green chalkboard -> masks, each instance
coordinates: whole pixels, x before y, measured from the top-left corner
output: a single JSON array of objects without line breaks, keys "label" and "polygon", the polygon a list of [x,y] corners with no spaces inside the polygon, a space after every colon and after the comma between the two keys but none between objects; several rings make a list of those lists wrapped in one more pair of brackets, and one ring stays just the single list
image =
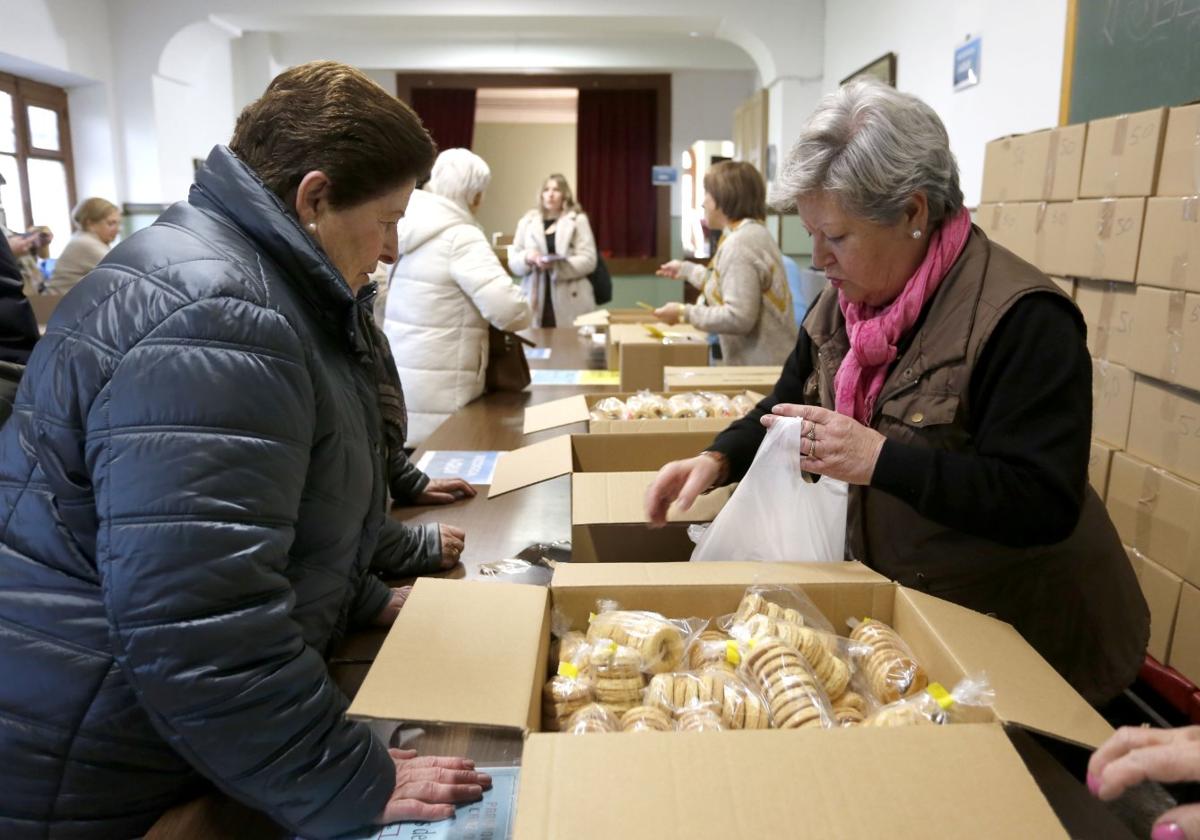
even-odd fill
[{"label": "green chalkboard", "polygon": [[1166,105],[1174,105],[1200,98],[1200,0],[1070,0],[1075,8],[1074,52],[1070,84],[1069,122],[1074,123]]}]

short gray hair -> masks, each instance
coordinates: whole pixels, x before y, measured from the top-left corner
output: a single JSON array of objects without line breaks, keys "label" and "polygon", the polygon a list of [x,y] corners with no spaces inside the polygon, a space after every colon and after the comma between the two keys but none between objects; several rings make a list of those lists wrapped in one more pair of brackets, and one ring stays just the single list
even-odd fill
[{"label": "short gray hair", "polygon": [[453,148],[442,151],[438,156],[433,166],[430,178],[424,189],[454,202],[466,210],[469,206],[475,195],[485,192],[490,182],[491,174],[489,166],[482,158],[466,149],[460,148]]},{"label": "short gray hair", "polygon": [[920,99],[872,79],[854,80],[822,98],[786,159],[772,197],[772,206],[784,212],[795,208],[798,199],[820,190],[836,194],[846,212],[883,224],[896,223],[913,194],[923,190],[928,200],[930,224],[936,224],[964,207],[958,172],[944,125],[933,109]]}]

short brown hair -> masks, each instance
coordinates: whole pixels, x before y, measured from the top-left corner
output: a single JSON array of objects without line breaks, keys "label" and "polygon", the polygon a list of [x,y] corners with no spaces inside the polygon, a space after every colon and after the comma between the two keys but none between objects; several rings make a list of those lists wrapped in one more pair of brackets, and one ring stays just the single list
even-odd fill
[{"label": "short brown hair", "polygon": [[746,218],[766,219],[766,190],[764,182],[757,169],[749,163],[741,161],[721,161],[710,168],[704,178],[704,189],[711,196],[718,209],[733,222]]},{"label": "short brown hair", "polygon": [[119,212],[119,208],[111,202],[103,198],[97,197],[90,197],[78,203],[72,212],[72,219],[77,230],[84,231],[91,225],[102,221],[114,212]]},{"label": "short brown hair", "polygon": [[355,68],[333,61],[314,61],[288,69],[272,80],[262,97],[246,107],[239,115],[229,147],[237,157],[253,169],[272,191],[290,206],[303,176],[316,169],[325,173],[331,181],[330,200],[335,207],[353,206],[375,198],[407,182],[420,180],[428,176],[436,154],[436,146],[414,111]]}]

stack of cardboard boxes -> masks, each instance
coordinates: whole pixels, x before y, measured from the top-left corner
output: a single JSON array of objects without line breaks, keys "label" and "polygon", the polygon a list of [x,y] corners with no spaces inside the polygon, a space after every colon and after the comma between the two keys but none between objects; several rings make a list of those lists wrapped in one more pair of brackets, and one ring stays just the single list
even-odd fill
[{"label": "stack of cardboard boxes", "polygon": [[1088,345],[1093,358],[1094,423],[1090,475],[1128,549],[1153,616],[1149,654],[1200,684],[1200,103],[1169,109],[1162,108],[993,141],[987,146],[982,203],[975,219],[990,237],[1050,274],[1076,301],[1088,326]]}]

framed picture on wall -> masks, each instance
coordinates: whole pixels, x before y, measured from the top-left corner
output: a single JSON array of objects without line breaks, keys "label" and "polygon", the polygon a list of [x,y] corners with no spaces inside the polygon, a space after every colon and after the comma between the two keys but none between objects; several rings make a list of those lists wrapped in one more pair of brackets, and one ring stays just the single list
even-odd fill
[{"label": "framed picture on wall", "polygon": [[844,84],[856,78],[868,77],[877,79],[893,87],[896,85],[896,75],[897,57],[894,52],[890,52],[869,63],[842,79],[840,83]]}]

